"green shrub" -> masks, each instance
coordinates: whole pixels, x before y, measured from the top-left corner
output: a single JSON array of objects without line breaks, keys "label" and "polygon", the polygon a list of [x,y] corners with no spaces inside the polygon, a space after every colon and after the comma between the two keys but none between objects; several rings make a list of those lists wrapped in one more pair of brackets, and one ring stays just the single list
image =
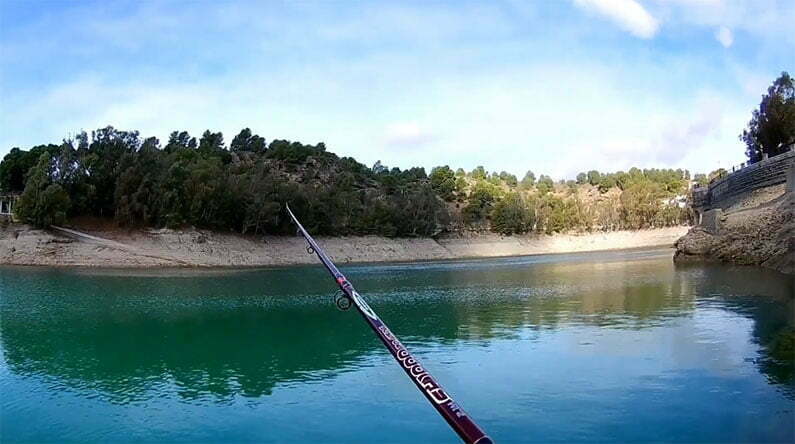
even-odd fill
[{"label": "green shrub", "polygon": [[519,234],[527,232],[532,228],[534,217],[532,210],[522,196],[516,192],[511,192],[501,199],[495,204],[491,214],[491,230],[503,234],[510,235],[515,233]]}]

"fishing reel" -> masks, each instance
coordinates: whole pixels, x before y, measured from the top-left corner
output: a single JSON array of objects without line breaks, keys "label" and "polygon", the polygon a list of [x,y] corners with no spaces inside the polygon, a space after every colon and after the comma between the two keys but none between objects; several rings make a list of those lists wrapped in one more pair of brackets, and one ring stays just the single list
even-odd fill
[{"label": "fishing reel", "polygon": [[[306,248],[307,253],[311,255],[314,254],[315,254],[315,250],[310,243],[307,243]],[[300,230],[296,230],[296,234],[300,236],[303,236],[303,234],[301,230],[299,229]]]},{"label": "fishing reel", "polygon": [[335,294],[334,299],[335,304],[340,311],[346,311],[351,308],[352,304],[351,298],[346,294],[340,291]]}]

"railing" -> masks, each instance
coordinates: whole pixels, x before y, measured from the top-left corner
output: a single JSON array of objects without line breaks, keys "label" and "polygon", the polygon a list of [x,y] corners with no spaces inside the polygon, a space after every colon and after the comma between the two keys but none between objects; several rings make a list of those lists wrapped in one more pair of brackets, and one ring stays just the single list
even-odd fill
[{"label": "railing", "polygon": [[738,168],[733,166],[732,171],[715,178],[706,186],[694,186],[692,190],[693,207],[700,208],[715,206],[732,197],[757,189],[786,182],[786,175],[788,170],[795,161],[795,150],[792,145],[788,151],[773,157],[767,158],[752,164],[740,164]]},{"label": "railing", "polygon": [[765,153],[762,159],[755,163],[745,162],[738,164],[733,165],[728,169],[721,169],[718,175],[710,179],[709,183],[711,184],[732,174],[740,171],[748,167],[751,167],[770,159],[774,159],[778,157],[795,151],[795,143],[791,143],[784,152],[772,157],[768,157]]}]

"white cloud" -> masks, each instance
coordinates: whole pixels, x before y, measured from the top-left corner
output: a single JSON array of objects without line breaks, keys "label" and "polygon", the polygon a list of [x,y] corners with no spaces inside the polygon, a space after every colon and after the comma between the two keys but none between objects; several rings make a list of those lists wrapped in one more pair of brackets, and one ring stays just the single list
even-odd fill
[{"label": "white cloud", "polygon": [[583,8],[593,10],[615,22],[621,27],[636,36],[647,39],[652,37],[657,33],[659,26],[658,21],[639,3],[635,0],[575,0],[575,4]]},{"label": "white cloud", "polygon": [[713,99],[699,104],[697,114],[681,116],[677,120],[671,120],[652,143],[652,148],[657,160],[666,165],[677,165],[692,151],[702,148],[709,137],[719,131],[723,119],[722,110],[719,102]]},{"label": "white cloud", "polygon": [[732,32],[729,28],[725,26],[721,26],[716,32],[715,36],[718,41],[726,48],[728,48],[732,45],[734,40]]},{"label": "white cloud", "polygon": [[769,0],[649,0],[653,15],[675,25],[690,25],[714,27],[726,27],[733,33],[740,31],[747,33],[761,41],[762,46],[769,45],[782,49],[788,45],[795,43],[795,33],[791,32],[792,24],[795,20],[795,1]]},{"label": "white cloud", "polygon": [[407,122],[403,123],[394,123],[387,126],[385,133],[385,140],[387,146],[394,147],[418,147],[427,144],[435,139],[435,136],[415,122]]},{"label": "white cloud", "polygon": [[[122,129],[140,129],[144,136],[158,136],[163,142],[171,130],[186,130],[197,137],[205,129],[222,130],[227,142],[244,126],[269,139],[276,137],[314,143],[322,140],[338,155],[351,156],[368,165],[379,159],[386,165],[399,167],[449,165],[471,169],[477,165],[521,175],[528,169],[563,179],[584,170],[614,171],[631,167],[682,167],[697,171],[714,169],[715,158],[726,158],[728,153],[737,153],[730,163],[740,163],[743,150],[736,136],[747,117],[747,109],[711,96],[678,103],[658,96],[657,90],[638,91],[616,68],[596,65],[563,67],[551,64],[525,69],[512,69],[477,77],[477,83],[467,76],[449,78],[426,89],[405,92],[401,98],[373,100],[373,92],[352,96],[350,87],[329,88],[326,78],[305,78],[291,86],[283,79],[244,83],[236,77],[209,83],[117,83],[90,76],[76,82],[55,87],[8,118],[9,127],[34,128],[42,109],[53,110],[48,127],[41,130],[42,141],[57,140],[81,128],[89,130],[110,124]],[[96,97],[107,99],[108,106],[96,107]],[[354,102],[350,110],[339,105],[345,100]],[[590,74],[582,77],[582,68]]]},{"label": "white cloud", "polygon": [[[211,26],[201,37],[168,23],[141,28],[125,23],[100,27],[80,25],[51,39],[61,42],[74,35],[82,38],[63,59],[74,60],[76,50],[86,50],[82,68],[53,72],[51,83],[26,85],[12,60],[27,61],[37,53],[48,65],[57,52],[43,43],[30,44],[10,39],[0,45],[11,74],[0,82],[5,101],[0,108],[0,158],[9,147],[56,141],[79,129],[89,130],[109,124],[165,139],[172,130],[187,130],[196,136],[206,129],[223,131],[227,142],[244,126],[267,138],[286,138],[311,143],[324,141],[333,152],[370,164],[379,159],[393,167],[449,165],[470,169],[477,165],[521,175],[528,169],[561,178],[594,168],[607,172],[630,167],[684,167],[699,171],[714,169],[717,158],[726,164],[742,162],[742,146],[737,137],[770,81],[786,66],[792,45],[786,40],[755,46],[750,57],[736,57],[713,43],[649,53],[656,45],[611,41],[607,51],[596,38],[609,24],[574,13],[553,22],[545,15],[545,3],[515,2],[512,8],[437,9],[432,15],[426,10],[392,7],[377,14],[355,8],[331,19],[330,12],[313,3],[294,16],[231,10],[220,18],[224,27]],[[666,37],[704,38],[723,26],[749,42],[782,37],[795,8],[782,6],[758,12],[750,2],[709,0],[573,0],[577,6],[605,16],[639,37],[652,37],[665,22]],[[158,60],[139,64],[113,59],[107,67],[89,63],[94,57],[119,52],[135,61],[145,54]],[[721,106],[704,105],[693,96],[714,87]],[[190,25],[198,20],[181,7],[170,20]],[[228,34],[234,57],[225,57],[218,36]],[[29,28],[22,36],[43,35],[48,27]],[[139,12],[130,23],[159,23],[141,19],[150,12]],[[727,75],[715,80],[717,70]]]},{"label": "white cloud", "polygon": [[597,137],[582,141],[568,148],[566,168],[562,170],[563,176],[571,177],[577,172],[595,168],[601,171],[626,170],[631,167],[681,168],[696,172],[708,172],[718,167],[738,164],[744,161],[743,147],[737,136],[747,119],[747,110],[732,100],[708,91],[694,93],[694,98],[686,103],[675,106],[666,106],[643,113],[632,113],[632,104],[622,101],[613,102],[603,111],[599,120],[604,126],[619,118],[624,119],[623,132],[610,129]]}]

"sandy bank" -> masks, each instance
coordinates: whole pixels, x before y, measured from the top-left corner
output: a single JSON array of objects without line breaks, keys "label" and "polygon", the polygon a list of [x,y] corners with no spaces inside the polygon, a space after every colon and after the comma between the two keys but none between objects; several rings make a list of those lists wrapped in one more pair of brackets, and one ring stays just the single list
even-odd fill
[{"label": "sandy bank", "polygon": [[[306,253],[304,241],[299,237],[243,236],[198,230],[94,231],[86,233],[97,238],[82,238],[52,231],[36,230],[25,226],[13,225],[0,231],[0,264],[17,265],[116,267],[237,267],[314,264],[318,259]],[[652,230],[546,236],[510,236],[486,235],[454,236],[437,239],[393,239],[374,236],[321,238],[316,239],[338,263],[357,262],[414,261],[592,251],[670,245],[687,231],[687,227],[671,227]]]}]

